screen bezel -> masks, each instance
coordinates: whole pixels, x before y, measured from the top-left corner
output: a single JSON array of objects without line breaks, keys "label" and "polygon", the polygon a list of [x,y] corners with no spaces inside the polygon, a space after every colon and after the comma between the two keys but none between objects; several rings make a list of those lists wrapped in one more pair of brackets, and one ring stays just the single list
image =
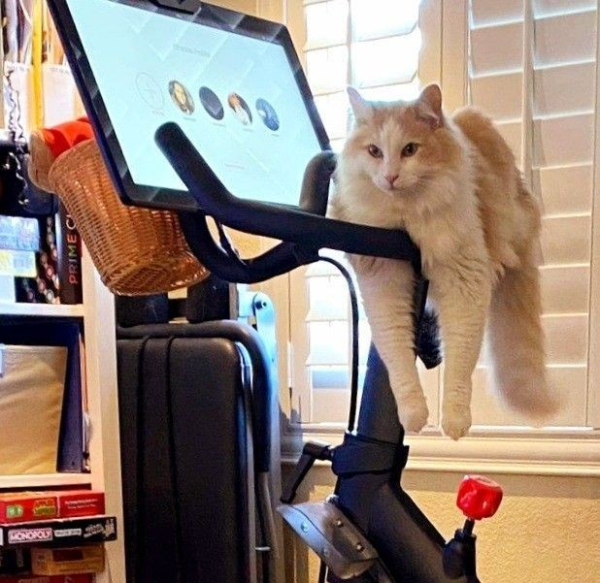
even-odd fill
[{"label": "screen bezel", "polygon": [[[138,185],[133,180],[93,73],[66,0],[47,0],[86,111],[96,131],[96,137],[112,179],[123,202],[133,205],[185,211],[199,210],[195,199],[186,191]],[[306,78],[288,30],[284,25],[204,3],[196,13],[187,13],[159,6],[148,0],[105,0],[172,17],[277,44],[283,47],[322,151],[330,149],[329,139],[317,110]],[[300,200],[300,185],[297,199]]]}]

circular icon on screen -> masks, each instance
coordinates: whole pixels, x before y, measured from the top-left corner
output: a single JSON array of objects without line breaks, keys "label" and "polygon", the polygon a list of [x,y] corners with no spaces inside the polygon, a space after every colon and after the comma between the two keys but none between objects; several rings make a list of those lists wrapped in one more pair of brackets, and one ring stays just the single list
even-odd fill
[{"label": "circular icon on screen", "polygon": [[145,73],[140,73],[136,79],[136,85],[138,92],[141,97],[148,105],[154,109],[161,109],[164,104],[164,95],[158,83],[149,75]]},{"label": "circular icon on screen", "polygon": [[277,131],[279,129],[280,125],[279,119],[274,109],[270,103],[263,99],[258,99],[256,103],[256,108],[258,112],[259,116],[262,120],[266,127],[273,131]]},{"label": "circular icon on screen", "polygon": [[199,92],[199,98],[201,103],[206,111],[213,119],[222,120],[224,116],[224,108],[218,96],[208,87],[202,87]]},{"label": "circular icon on screen", "polygon": [[250,125],[252,122],[252,114],[249,107],[243,98],[236,93],[231,93],[228,97],[228,103],[230,107],[233,111],[238,119],[245,125]]},{"label": "circular icon on screen", "polygon": [[189,115],[195,111],[195,105],[192,96],[186,87],[180,82],[176,80],[169,81],[169,92],[174,103],[181,111]]}]

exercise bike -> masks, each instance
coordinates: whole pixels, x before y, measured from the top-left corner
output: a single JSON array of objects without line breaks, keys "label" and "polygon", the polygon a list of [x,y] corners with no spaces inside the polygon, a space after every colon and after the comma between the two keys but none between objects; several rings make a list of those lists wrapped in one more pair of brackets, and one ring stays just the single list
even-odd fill
[{"label": "exercise bike", "polygon": [[[475,521],[494,516],[502,500],[502,488],[492,481],[478,476],[465,478],[459,489],[457,501],[467,520],[447,542],[399,484],[409,455],[385,367],[372,346],[357,422],[357,374],[353,375],[349,425],[342,445],[332,448],[325,444],[310,442],[305,445],[302,455],[281,498],[280,514],[292,529],[322,560],[320,579],[335,583],[343,581],[393,583],[477,583]],[[227,190],[178,125],[168,122],[156,134],[157,143],[202,210],[192,213],[181,213],[180,221],[189,246],[202,263],[220,278],[233,283],[258,283],[322,259],[318,251],[324,248],[411,262],[417,275],[414,304],[417,328],[423,316],[428,282],[421,276],[419,251],[405,232],[368,227],[325,218],[331,177],[335,169],[335,155],[328,151],[317,155],[306,169],[299,209],[238,199]],[[241,259],[223,234],[219,243],[214,240],[207,223],[208,215],[223,225],[252,234],[279,238],[281,243],[260,257]],[[316,460],[329,461],[337,480],[335,491],[326,501],[293,504],[297,490]]]},{"label": "exercise bike", "polygon": [[[48,0],[54,20],[116,188],[125,202],[149,207],[176,210],[190,249],[213,274],[231,283],[258,283],[322,259],[319,250],[327,248],[351,253],[411,262],[417,276],[414,301],[415,330],[421,327],[428,285],[420,272],[420,252],[405,232],[369,227],[326,218],[329,188],[336,162],[286,27],[194,0]],[[477,583],[474,522],[495,514],[503,495],[499,486],[482,478],[468,478],[461,487],[458,501],[468,520],[448,543],[399,485],[409,455],[385,367],[372,347],[358,420],[357,342],[355,336],[352,393],[348,430],[340,447],[308,442],[288,486],[284,490],[279,511],[287,523],[322,559],[321,580],[393,583]],[[221,229],[220,244],[214,240],[207,223],[209,215],[221,225],[283,241],[267,253],[251,259],[240,258]],[[329,461],[338,479],[334,494],[324,502],[294,504],[296,491],[316,460]],[[181,120],[212,160],[213,167],[202,157],[180,126],[168,119]],[[268,172],[251,173],[252,169],[265,169],[257,150],[287,154],[269,159]],[[295,194],[305,165],[315,152],[321,152],[306,168],[300,202]],[[235,90],[255,102],[255,116],[265,116],[251,128],[252,109]],[[277,184],[277,196],[267,196],[267,184]],[[154,136],[163,154],[150,144]],[[216,172],[232,186],[229,192]],[[252,152],[240,146],[252,142]],[[355,297],[353,321],[358,320]],[[249,139],[267,135],[269,141]],[[277,109],[261,97],[274,101]]]}]

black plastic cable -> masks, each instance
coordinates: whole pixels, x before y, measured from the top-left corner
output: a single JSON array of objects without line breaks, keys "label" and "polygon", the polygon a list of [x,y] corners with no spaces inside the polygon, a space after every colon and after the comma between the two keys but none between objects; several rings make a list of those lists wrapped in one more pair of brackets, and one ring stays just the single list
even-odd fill
[{"label": "black plastic cable", "polygon": [[350,386],[351,393],[350,398],[350,407],[348,425],[347,431],[350,433],[355,430],[358,401],[359,337],[359,316],[358,299],[355,285],[350,273],[342,263],[330,257],[321,256],[319,260],[327,262],[335,266],[346,280],[348,287],[351,305],[352,345],[351,381]]},{"label": "black plastic cable", "polygon": [[[342,263],[330,257],[324,256],[319,256],[319,260],[330,263],[336,267],[347,282],[351,305],[352,345],[351,379],[350,388],[351,392],[350,401],[350,407],[347,431],[351,433],[355,430],[358,402],[359,352],[359,316],[358,299],[355,285],[350,273]],[[245,263],[240,257],[238,252],[232,244],[224,229],[223,225],[219,222],[215,221],[220,238],[221,245],[232,261],[241,263]]]},{"label": "black plastic cable", "polygon": [[238,251],[233,245],[222,224],[218,221],[214,220],[219,236],[221,246],[226,252],[229,256],[234,262],[239,262],[244,263],[240,256]]}]

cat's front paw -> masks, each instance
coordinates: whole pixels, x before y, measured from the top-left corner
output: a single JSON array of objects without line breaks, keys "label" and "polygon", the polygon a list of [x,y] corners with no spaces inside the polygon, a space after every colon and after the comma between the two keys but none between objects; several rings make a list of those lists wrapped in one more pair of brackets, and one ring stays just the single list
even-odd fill
[{"label": "cat's front paw", "polygon": [[457,440],[467,435],[472,423],[470,407],[468,403],[461,403],[450,399],[444,403],[442,414],[442,427],[444,434],[453,439]]},{"label": "cat's front paw", "polygon": [[412,432],[416,433],[420,432],[427,423],[428,419],[429,413],[425,397],[421,394],[417,393],[412,393],[407,395],[403,395],[398,401],[398,414],[402,425],[407,432]]},{"label": "cat's front paw", "polygon": [[454,440],[458,440],[468,434],[471,424],[471,416],[469,411],[468,413],[459,415],[450,415],[452,416],[445,415],[442,420],[442,427],[444,434],[453,439]]}]

